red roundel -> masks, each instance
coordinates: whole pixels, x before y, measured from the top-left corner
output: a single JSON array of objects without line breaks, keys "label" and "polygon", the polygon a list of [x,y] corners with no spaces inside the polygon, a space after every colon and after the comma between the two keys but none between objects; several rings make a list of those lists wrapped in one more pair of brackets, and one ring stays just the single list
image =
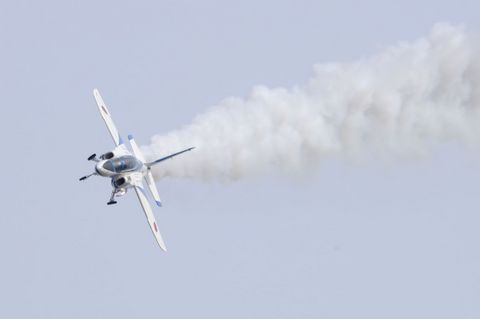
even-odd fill
[{"label": "red roundel", "polygon": [[153,225],[154,225],[155,232],[158,232],[158,229],[156,224],[154,221]]},{"label": "red roundel", "polygon": [[101,107],[105,114],[106,113],[108,116],[108,112],[104,106],[102,105]]}]

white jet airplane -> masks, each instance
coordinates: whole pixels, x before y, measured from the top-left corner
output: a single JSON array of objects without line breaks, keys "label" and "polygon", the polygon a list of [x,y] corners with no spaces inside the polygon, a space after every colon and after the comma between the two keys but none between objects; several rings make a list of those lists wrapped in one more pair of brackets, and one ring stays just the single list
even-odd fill
[{"label": "white jet airplane", "polygon": [[161,207],[161,201],[151,171],[151,167],[161,162],[188,151],[192,150],[194,147],[189,148],[161,158],[151,162],[147,162],[134,140],[132,135],[128,135],[129,142],[132,149],[132,153],[128,150],[112,120],[111,115],[97,89],[94,89],[93,93],[101,115],[112,137],[116,147],[111,151],[104,154],[97,158],[95,153],[91,155],[87,160],[96,162],[94,173],[80,178],[81,182],[82,181],[93,175],[98,175],[111,178],[111,182],[113,189],[108,205],[116,204],[115,197],[122,196],[126,193],[129,188],[133,188],[135,191],[146,216],[148,222],[158,244],[165,252],[167,249],[158,228],[155,218],[145,192],[143,184],[144,178],[157,205]]}]

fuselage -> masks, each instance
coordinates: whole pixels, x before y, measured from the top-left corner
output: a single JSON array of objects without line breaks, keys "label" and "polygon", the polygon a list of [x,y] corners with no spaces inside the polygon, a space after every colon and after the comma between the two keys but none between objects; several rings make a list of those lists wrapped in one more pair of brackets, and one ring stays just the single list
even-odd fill
[{"label": "fuselage", "polygon": [[97,163],[95,167],[96,172],[100,175],[106,177],[112,177],[123,174],[127,173],[136,172],[141,172],[144,168],[144,164],[133,155],[126,155],[106,160],[102,160]]},{"label": "fuselage", "polygon": [[95,171],[102,176],[111,178],[111,183],[115,190],[116,195],[120,196],[126,193],[127,189],[132,186],[132,183],[136,177],[137,179],[143,175],[145,169],[145,165],[133,155],[125,155],[121,156],[99,161],[95,167]]}]

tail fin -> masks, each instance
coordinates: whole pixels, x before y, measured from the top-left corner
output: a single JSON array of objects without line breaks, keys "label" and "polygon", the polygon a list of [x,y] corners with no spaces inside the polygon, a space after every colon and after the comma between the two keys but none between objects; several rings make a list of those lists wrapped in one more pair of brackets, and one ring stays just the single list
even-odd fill
[{"label": "tail fin", "polygon": [[[148,170],[146,176],[145,175],[145,180],[150,191],[158,207],[162,206],[161,202],[155,183],[153,176],[150,170]],[[130,134],[128,137],[131,146],[134,154],[138,159],[145,163],[145,159],[142,152],[141,152],[139,147],[137,145],[133,137],[134,136]]]},{"label": "tail fin", "polygon": [[149,168],[161,162],[169,159],[176,156],[191,150],[195,148],[196,147],[191,147],[189,148],[172,154],[156,160],[152,162],[146,163],[144,164]]}]

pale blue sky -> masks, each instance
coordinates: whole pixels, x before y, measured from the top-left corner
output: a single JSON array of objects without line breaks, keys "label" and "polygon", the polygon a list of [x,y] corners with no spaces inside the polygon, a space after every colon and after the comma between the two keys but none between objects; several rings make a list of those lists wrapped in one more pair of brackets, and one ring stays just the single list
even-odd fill
[{"label": "pale blue sky", "polygon": [[442,21],[464,24],[473,32],[480,31],[476,1],[338,1],[334,3],[318,1],[137,1],[129,3],[86,1],[4,1],[0,3],[0,97],[3,144],[3,203],[0,215],[0,318],[267,318],[464,319],[480,317],[480,273],[478,187],[480,178],[478,155],[454,146],[441,147],[428,159],[388,165],[377,161],[355,165],[336,161],[326,162],[308,177],[266,176],[230,183],[165,180],[157,183],[165,206],[154,211],[170,252],[163,254],[156,246],[134,194],[128,194],[114,207],[106,207],[110,189],[109,180],[97,178],[81,184],[77,179],[93,168],[85,159],[93,152],[101,153],[111,148],[111,141],[96,108],[91,90],[98,86],[122,134],[134,133],[139,144],[148,143],[149,137],[189,123],[194,116],[229,95],[243,96],[256,84],[287,87],[307,81],[314,63],[357,60],[401,40],[412,40],[427,33],[434,23]]}]

